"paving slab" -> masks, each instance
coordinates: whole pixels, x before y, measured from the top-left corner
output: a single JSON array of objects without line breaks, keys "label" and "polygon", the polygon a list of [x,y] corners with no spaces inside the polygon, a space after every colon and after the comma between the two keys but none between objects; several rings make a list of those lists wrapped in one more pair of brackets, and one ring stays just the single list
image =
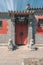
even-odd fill
[{"label": "paving slab", "polygon": [[28,46],[18,46],[18,49],[17,49],[13,51],[9,51],[8,47],[6,46],[0,46],[0,65],[22,65],[23,59],[26,58],[43,58],[43,47],[40,48],[36,51],[31,51]]}]

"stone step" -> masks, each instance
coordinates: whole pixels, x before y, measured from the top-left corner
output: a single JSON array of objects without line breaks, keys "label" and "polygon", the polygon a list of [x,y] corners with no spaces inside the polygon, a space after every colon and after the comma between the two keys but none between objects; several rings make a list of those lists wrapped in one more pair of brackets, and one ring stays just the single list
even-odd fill
[{"label": "stone step", "polygon": [[43,47],[43,44],[35,44],[37,48],[38,47]]},{"label": "stone step", "polygon": [[0,46],[8,46],[8,43],[0,43]]}]

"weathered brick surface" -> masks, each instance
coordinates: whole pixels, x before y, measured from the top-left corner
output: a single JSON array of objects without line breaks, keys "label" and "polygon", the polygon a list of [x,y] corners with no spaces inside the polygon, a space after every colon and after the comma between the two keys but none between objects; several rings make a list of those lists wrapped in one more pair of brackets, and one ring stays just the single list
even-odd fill
[{"label": "weathered brick surface", "polygon": [[[16,40],[14,38],[15,33],[14,33],[15,31],[14,30],[15,30],[14,26],[12,22],[10,19],[4,19],[4,20],[6,20],[7,23],[8,23],[8,31],[7,34],[0,34],[0,44],[3,43],[6,45],[6,43],[8,43],[9,39],[11,38],[13,40],[13,43],[14,43],[14,40]],[[3,19],[2,19],[3,20]]]},{"label": "weathered brick surface", "polygon": [[35,40],[36,38],[35,42],[36,40],[36,44],[43,44],[43,34],[36,34]]}]

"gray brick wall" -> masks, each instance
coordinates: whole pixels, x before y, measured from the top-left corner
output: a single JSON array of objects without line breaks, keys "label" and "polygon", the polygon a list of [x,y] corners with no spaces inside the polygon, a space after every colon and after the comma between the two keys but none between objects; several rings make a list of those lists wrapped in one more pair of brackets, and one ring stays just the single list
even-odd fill
[{"label": "gray brick wall", "polygon": [[[14,35],[16,35],[14,34],[15,31],[14,30],[15,30],[14,26],[12,22],[10,19],[2,19],[2,20],[6,20],[6,22],[8,22],[8,31],[7,34],[0,34],[0,43],[2,44],[2,43],[5,43],[5,44],[8,43],[9,39],[11,38],[13,40],[13,42],[15,44],[15,41],[14,41],[15,39]],[[1,20],[1,19],[0,19]]]},{"label": "gray brick wall", "polygon": [[[35,37],[35,43],[38,44],[43,44],[43,34],[37,34],[37,30],[36,32]],[[43,10],[37,10],[35,13],[35,15],[43,15]],[[37,29],[37,24],[36,27]],[[36,21],[37,23],[37,20]]]},{"label": "gray brick wall", "polygon": [[36,44],[43,44],[43,34],[37,34],[38,33],[36,33],[35,37],[36,35],[35,40]]}]

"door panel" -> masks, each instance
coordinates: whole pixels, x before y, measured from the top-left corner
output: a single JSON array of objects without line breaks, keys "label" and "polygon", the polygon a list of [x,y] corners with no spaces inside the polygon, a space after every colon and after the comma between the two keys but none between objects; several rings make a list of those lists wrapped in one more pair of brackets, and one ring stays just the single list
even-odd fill
[{"label": "door panel", "polygon": [[16,44],[27,44],[28,42],[27,38],[28,38],[27,34],[28,36],[28,24],[26,23],[22,23],[20,22],[16,24]]},{"label": "door panel", "polygon": [[21,42],[20,32],[21,30],[21,25],[22,24],[18,23],[16,25],[16,44],[20,44]]},{"label": "door panel", "polygon": [[28,35],[27,37],[28,31],[28,27],[27,23],[24,23],[22,26],[23,35],[22,38],[22,44],[27,44],[28,41],[27,40]]}]

